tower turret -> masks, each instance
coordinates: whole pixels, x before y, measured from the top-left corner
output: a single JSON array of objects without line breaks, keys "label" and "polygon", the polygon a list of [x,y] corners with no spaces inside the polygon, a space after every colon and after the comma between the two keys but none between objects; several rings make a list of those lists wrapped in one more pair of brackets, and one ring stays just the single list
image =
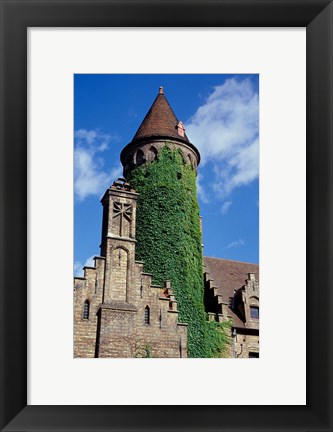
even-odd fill
[{"label": "tower turret", "polygon": [[130,276],[132,272],[131,266],[135,258],[135,241],[136,202],[138,195],[124,179],[120,178],[106,191],[101,201],[103,206],[102,238],[101,247],[101,256],[105,258],[105,271],[103,301],[108,302],[115,300],[119,300],[129,302],[131,297],[131,292],[129,288]]},{"label": "tower turret", "polygon": [[154,282],[161,285],[164,280],[171,280],[178,303],[179,321],[188,323],[188,349],[191,357],[207,357],[211,355],[207,348],[206,316],[203,299],[202,244],[198,204],[196,190],[196,170],[201,158],[197,149],[190,141],[186,134],[184,124],[178,120],[167,100],[161,86],[158,94],[132,140],[122,151],[121,156],[125,176],[138,193],[136,235],[137,240],[136,258],[145,262],[145,270],[153,274]]},{"label": "tower turret", "polygon": [[185,132],[185,127],[183,123],[177,119],[163,91],[163,87],[160,87],[157,95],[151,107],[142,122],[132,140],[122,151],[120,156],[124,169],[124,176],[127,177],[131,171],[146,162],[153,162],[158,156],[167,141],[169,146],[180,150],[183,158],[184,162],[192,166],[196,172],[200,159],[200,154],[196,147],[190,142]]}]

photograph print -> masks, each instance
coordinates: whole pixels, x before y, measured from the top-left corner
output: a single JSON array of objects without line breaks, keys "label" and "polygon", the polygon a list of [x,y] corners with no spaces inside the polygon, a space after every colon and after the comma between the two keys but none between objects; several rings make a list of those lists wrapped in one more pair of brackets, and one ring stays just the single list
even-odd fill
[{"label": "photograph print", "polygon": [[73,301],[74,329],[73,358],[259,358],[259,74],[76,74],[74,80],[74,289]]}]

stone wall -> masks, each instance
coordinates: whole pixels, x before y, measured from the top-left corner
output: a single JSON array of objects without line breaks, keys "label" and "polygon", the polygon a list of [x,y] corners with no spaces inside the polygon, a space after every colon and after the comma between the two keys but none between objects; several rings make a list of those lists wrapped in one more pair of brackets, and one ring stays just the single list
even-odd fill
[{"label": "stone wall", "polygon": [[[122,187],[120,182],[117,187],[111,187],[102,198],[104,220],[102,226],[101,257],[95,257],[95,267],[84,267],[84,277],[74,279],[74,357],[92,358],[97,357],[149,357],[176,358],[187,357],[187,324],[178,323],[177,303],[170,282],[166,281],[164,287],[152,285],[152,275],[145,273],[143,263],[135,260],[135,215],[137,194],[128,188]],[[89,302],[89,316],[84,316],[85,302]]]},{"label": "stone wall", "polygon": [[[101,252],[102,256],[95,258],[95,267],[84,267],[84,276],[74,279],[74,358],[112,357],[138,357],[187,358],[187,324],[178,322],[177,302],[170,281],[165,281],[164,286],[152,285],[152,275],[144,272],[144,263],[135,260],[135,219],[137,194],[131,189],[118,186],[108,190],[101,201],[104,207],[103,216]],[[205,274],[206,304],[209,308],[209,319],[221,322],[232,318],[234,324],[231,330],[231,342],[228,357],[244,358],[259,356],[259,319],[251,317],[251,307],[259,308],[259,284],[254,275],[249,273],[244,285],[234,293],[234,301],[228,303],[206,272]],[[84,316],[85,302],[89,302],[89,316]]]},{"label": "stone wall", "polygon": [[[96,342],[97,324],[97,314],[102,302],[103,292],[103,285],[105,262],[105,257],[95,257],[95,268],[85,267],[84,272],[84,278],[74,278],[74,357],[93,358],[95,355]],[[89,317],[84,319],[84,305],[87,300],[89,303]]]},{"label": "stone wall", "polygon": [[[210,320],[215,320],[219,322],[230,320],[232,324],[230,331],[231,343],[227,351],[226,357],[235,358],[240,358],[259,357],[259,283],[254,273],[248,273],[243,286],[233,292],[232,297],[223,294],[223,290],[211,278],[209,272],[204,272],[205,292],[205,304],[208,314]],[[251,316],[251,307],[257,308],[258,318]],[[220,283],[226,282],[221,280]]]},{"label": "stone wall", "polygon": [[243,331],[237,329],[237,332],[235,336],[233,336],[231,350],[234,351],[232,357],[241,358],[250,358],[250,352],[252,356],[257,355],[259,358],[259,334],[257,333],[250,334]]},{"label": "stone wall", "polygon": [[[187,357],[187,324],[178,323],[178,316],[177,305],[170,282],[166,282],[164,287],[151,285],[151,275],[143,273],[143,264],[138,262],[134,263],[134,273],[131,278],[130,291],[131,304],[121,300],[112,300],[102,303],[102,291],[95,283],[97,274],[101,273],[105,260],[96,257],[97,268],[91,268],[85,267],[85,278],[75,278],[74,301],[74,357],[90,358],[95,357],[149,357],[174,358]],[[83,315],[85,300],[90,302],[89,318],[85,319]],[[149,307],[149,323],[145,322],[145,309]]]}]

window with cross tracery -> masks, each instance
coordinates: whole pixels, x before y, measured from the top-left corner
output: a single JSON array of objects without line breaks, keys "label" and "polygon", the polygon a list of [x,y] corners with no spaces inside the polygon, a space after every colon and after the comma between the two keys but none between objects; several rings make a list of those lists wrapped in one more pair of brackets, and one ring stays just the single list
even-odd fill
[{"label": "window with cross tracery", "polygon": [[114,220],[113,225],[114,229],[114,233],[120,236],[130,237],[130,226],[132,219],[132,205],[127,203],[115,202],[113,204],[113,218]]}]

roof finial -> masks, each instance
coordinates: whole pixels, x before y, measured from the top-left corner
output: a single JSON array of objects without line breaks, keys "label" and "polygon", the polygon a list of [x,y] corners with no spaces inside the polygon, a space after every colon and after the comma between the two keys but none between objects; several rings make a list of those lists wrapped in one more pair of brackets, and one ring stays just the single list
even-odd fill
[{"label": "roof finial", "polygon": [[163,88],[161,85],[159,88],[159,94],[164,94],[163,89]]}]

